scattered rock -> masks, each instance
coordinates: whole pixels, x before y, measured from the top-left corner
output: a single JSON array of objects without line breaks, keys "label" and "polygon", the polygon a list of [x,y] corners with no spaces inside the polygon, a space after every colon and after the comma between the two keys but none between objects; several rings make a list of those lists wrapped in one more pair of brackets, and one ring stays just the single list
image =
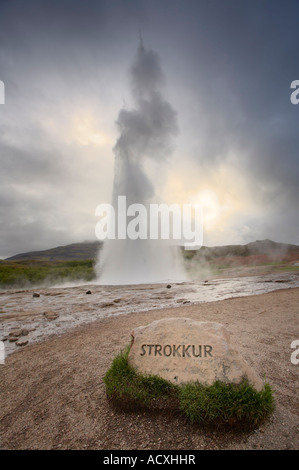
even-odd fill
[{"label": "scattered rock", "polygon": [[9,334],[10,337],[18,337],[22,335],[22,330],[20,329],[18,330],[12,330]]},{"label": "scattered rock", "polygon": [[89,290],[85,293],[87,294],[91,294],[91,291]]},{"label": "scattered rock", "polygon": [[112,306],[114,306],[114,302],[103,302],[99,304],[100,308],[104,308]]},{"label": "scattered rock", "polygon": [[129,357],[129,363],[143,374],[157,375],[175,384],[191,382],[198,382],[207,385],[211,385],[218,380],[225,383],[240,384],[245,377],[257,390],[262,390],[263,382],[244,359],[231,342],[229,333],[222,324],[213,322],[202,322],[187,318],[168,318],[157,320],[148,325],[135,328],[132,333],[132,342]]},{"label": "scattered rock", "polygon": [[36,293],[33,293],[33,297],[40,297],[40,294]]},{"label": "scattered rock", "polygon": [[46,318],[46,319],[50,321],[53,320],[57,319],[59,316],[59,314],[53,311],[46,311],[48,312],[44,312],[43,314]]},{"label": "scattered rock", "polygon": [[29,330],[27,328],[24,328],[20,329],[15,329],[9,332],[9,338],[17,338],[21,336],[25,336],[29,334]]},{"label": "scattered rock", "polygon": [[14,336],[10,337],[9,338],[9,342],[16,342],[18,339],[18,337],[12,337]]},{"label": "scattered rock", "polygon": [[19,339],[16,343],[17,346],[24,346],[28,344],[28,340],[26,339],[27,340],[23,339]]},{"label": "scattered rock", "polygon": [[171,285],[169,284],[165,287],[169,289],[170,287],[171,289]]}]

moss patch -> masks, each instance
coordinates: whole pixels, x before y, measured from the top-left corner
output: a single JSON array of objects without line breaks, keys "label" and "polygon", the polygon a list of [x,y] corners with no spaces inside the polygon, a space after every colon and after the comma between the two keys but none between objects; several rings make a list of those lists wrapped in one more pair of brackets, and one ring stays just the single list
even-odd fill
[{"label": "moss patch", "polygon": [[221,382],[216,382],[210,386],[194,383],[175,385],[157,376],[143,375],[136,371],[128,362],[129,347],[116,356],[104,378],[108,398],[123,408],[145,407],[152,411],[158,408],[175,409],[194,423],[207,424],[245,425],[251,427],[255,427],[259,425],[270,415],[274,408],[274,402],[272,390],[269,384],[265,384],[264,388],[260,391],[255,390],[245,379],[240,385],[225,384]]}]

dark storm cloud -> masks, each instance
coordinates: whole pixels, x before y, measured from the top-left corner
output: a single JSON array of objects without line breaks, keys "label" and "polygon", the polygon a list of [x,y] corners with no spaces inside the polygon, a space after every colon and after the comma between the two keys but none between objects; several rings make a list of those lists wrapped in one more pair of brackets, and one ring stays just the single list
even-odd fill
[{"label": "dark storm cloud", "polygon": [[[83,185],[96,185],[92,175],[105,173],[99,149],[99,164],[88,172],[82,151],[64,142],[62,136],[56,141],[44,126],[45,119],[51,118],[63,134],[65,124],[62,109],[71,109],[74,103],[113,103],[105,118],[113,122],[122,99],[127,99],[125,77],[138,43],[140,29],[146,44],[161,55],[168,85],[172,92],[171,104],[178,112],[181,143],[176,150],[180,157],[197,163],[199,175],[206,169],[212,172],[235,155],[233,164],[240,173],[245,174],[254,200],[264,209],[263,220],[248,220],[253,236],[271,238],[274,232],[283,241],[299,243],[297,218],[298,185],[299,107],[290,103],[290,82],[299,78],[298,62],[299,48],[298,18],[299,6],[298,1],[254,1],[212,0],[208,1],[180,0],[92,1],[2,0],[0,4],[0,79],[5,82],[6,104],[0,106],[1,226],[2,231],[0,256],[30,249],[52,246],[58,239],[67,240],[69,220],[61,221],[61,204],[73,209],[67,197],[61,202],[62,193],[76,195],[73,205],[78,204]],[[140,69],[133,67],[133,74],[142,75],[142,83],[164,81],[156,55],[152,53]],[[126,107],[120,116],[121,125],[126,127],[132,118],[142,135],[144,123],[138,114],[126,114]],[[42,184],[46,188],[47,202],[46,207]],[[51,217],[49,221],[45,215],[45,206]],[[27,185],[32,191],[20,191]]]}]

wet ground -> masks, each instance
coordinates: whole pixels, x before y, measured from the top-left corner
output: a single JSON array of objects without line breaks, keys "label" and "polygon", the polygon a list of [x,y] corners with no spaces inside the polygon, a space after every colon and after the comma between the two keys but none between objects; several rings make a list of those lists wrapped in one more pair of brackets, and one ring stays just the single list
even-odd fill
[{"label": "wet ground", "polygon": [[221,300],[236,297],[260,294],[283,288],[299,287],[299,272],[286,272],[281,274],[275,273],[265,275],[233,278],[217,279],[194,282],[177,282],[141,285],[106,286],[90,284],[23,290],[14,290],[0,291],[0,313],[1,329],[0,340],[5,341],[5,352],[6,356],[19,348],[54,335],[59,335],[77,326],[89,323],[102,318],[141,311]]}]

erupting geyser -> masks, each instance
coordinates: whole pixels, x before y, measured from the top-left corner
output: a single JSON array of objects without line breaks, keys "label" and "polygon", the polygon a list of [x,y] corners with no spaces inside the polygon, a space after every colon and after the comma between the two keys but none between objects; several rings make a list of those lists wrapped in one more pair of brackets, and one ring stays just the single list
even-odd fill
[{"label": "erupting geyser", "polygon": [[[120,136],[114,148],[115,156],[115,168],[112,204],[116,212],[116,225],[119,214],[118,200],[119,196],[126,196],[127,206],[138,203],[146,206],[156,201],[155,184],[154,177],[150,178],[146,166],[150,161],[159,172],[159,167],[171,153],[171,143],[178,130],[176,113],[172,107],[163,97],[160,90],[163,83],[163,76],[158,55],[154,52],[145,48],[141,40],[135,60],[131,68],[132,95],[134,100],[134,110],[121,109],[118,116],[117,123],[120,132]],[[182,280],[186,277],[179,258],[179,248],[171,245],[171,239],[167,244],[165,241],[139,238],[133,240],[127,237],[122,239],[117,238],[104,240],[104,246],[100,253],[97,268],[98,279],[101,284],[124,284],[157,282],[169,280]]]}]

